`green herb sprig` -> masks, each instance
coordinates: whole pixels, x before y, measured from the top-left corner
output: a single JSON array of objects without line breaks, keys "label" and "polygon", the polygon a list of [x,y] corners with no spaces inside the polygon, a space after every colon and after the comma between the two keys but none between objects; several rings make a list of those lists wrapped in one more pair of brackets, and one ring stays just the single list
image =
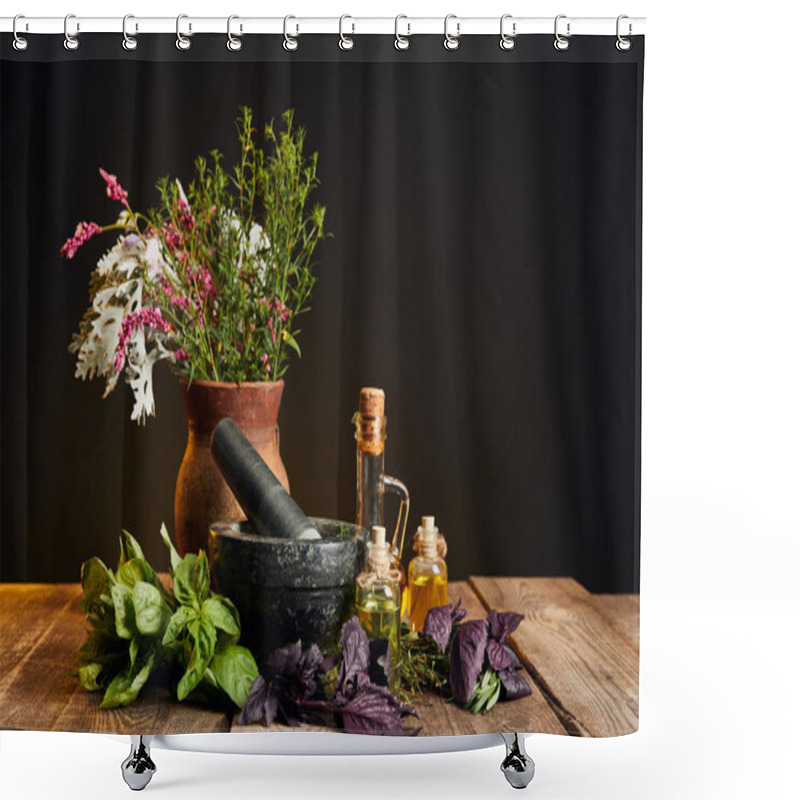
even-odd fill
[{"label": "green herb sprig", "polygon": [[191,694],[218,702],[232,702],[242,707],[259,672],[250,650],[237,644],[240,634],[239,616],[233,602],[211,591],[209,564],[204,550],[181,559],[162,524],[161,536],[170,553],[173,590],[167,590],[144,556],[138,542],[126,531],[121,538],[120,560],[116,572],[112,572],[98,557],[83,563],[81,575],[83,594],[81,605],[90,626],[86,642],[80,650],[78,675],[82,686],[89,691],[105,691],[100,708],[126,706],[134,702],[152,674],[160,667],[168,668],[177,679],[177,698],[181,702]]}]

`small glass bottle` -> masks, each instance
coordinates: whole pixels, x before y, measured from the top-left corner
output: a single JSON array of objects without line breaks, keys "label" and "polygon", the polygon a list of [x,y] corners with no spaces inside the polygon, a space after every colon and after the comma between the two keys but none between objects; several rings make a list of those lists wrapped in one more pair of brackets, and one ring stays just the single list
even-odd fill
[{"label": "small glass bottle", "polygon": [[397,668],[399,660],[401,612],[402,596],[399,571],[394,567],[390,547],[386,540],[386,529],[381,526],[372,526],[372,540],[368,547],[367,569],[356,578],[356,610],[360,622],[370,640],[380,638],[387,639],[389,643],[390,666],[389,688],[396,692],[399,675]]},{"label": "small glass bottle", "polygon": [[384,526],[384,497],[386,490],[400,497],[400,507],[390,548],[393,567],[399,571],[403,601],[401,611],[401,619],[407,618],[407,581],[403,563],[403,553],[409,506],[409,493],[403,482],[384,473],[385,446],[386,436],[385,393],[381,388],[365,387],[360,390],[358,411],[353,416],[357,446],[357,494],[356,521],[359,526],[369,531],[375,526]]},{"label": "small glass bottle", "polygon": [[410,562],[408,574],[409,596],[409,620],[412,631],[422,632],[428,611],[432,608],[447,605],[447,566],[440,553],[445,550],[444,538],[440,535],[433,516],[424,516],[415,538],[420,553]]}]

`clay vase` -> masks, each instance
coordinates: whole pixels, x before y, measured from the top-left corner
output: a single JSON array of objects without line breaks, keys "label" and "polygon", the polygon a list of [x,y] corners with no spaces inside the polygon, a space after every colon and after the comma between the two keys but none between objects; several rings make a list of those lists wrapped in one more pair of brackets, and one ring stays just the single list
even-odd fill
[{"label": "clay vase", "polygon": [[209,527],[212,522],[244,520],[245,516],[214,461],[210,449],[211,434],[219,421],[227,416],[233,419],[285,488],[289,491],[288,477],[279,452],[279,430],[277,421],[284,385],[283,380],[272,382],[233,383],[195,380],[190,384],[185,378],[181,381],[188,422],[188,441],[177,479],[175,494],[175,534],[180,555],[208,548]]}]

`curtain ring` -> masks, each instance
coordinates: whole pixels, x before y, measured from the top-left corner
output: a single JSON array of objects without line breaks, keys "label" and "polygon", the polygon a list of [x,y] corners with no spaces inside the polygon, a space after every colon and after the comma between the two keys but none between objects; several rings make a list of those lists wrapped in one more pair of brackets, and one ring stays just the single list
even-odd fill
[{"label": "curtain ring", "polygon": [[408,19],[406,15],[400,14],[395,19],[395,40],[394,45],[397,50],[403,51],[409,49],[410,45],[411,27],[409,22],[407,22],[407,32],[406,36],[401,36],[399,32],[399,21],[402,19]]},{"label": "curtain ring", "polygon": [[[297,38],[291,37],[288,33],[288,24],[289,20],[296,20],[296,16],[288,15],[284,19],[283,29],[284,39],[283,46],[286,51],[295,51],[298,47],[299,43]],[[296,34],[299,34],[299,25],[296,24]]]},{"label": "curtain ring", "polygon": [[[564,14],[560,14],[555,17],[554,28],[554,33],[555,37],[554,44],[555,49],[563,52],[569,49],[570,45],[569,39],[559,34],[559,21],[568,17]],[[571,23],[567,22],[567,37],[571,36]]]},{"label": "curtain ring", "polygon": [[[179,14],[176,19],[176,47],[180,50],[184,51],[189,49],[191,46],[191,39],[183,35],[180,30],[181,20],[188,18],[188,14]],[[189,26],[189,31],[191,36],[192,25],[190,21]]]},{"label": "curtain ring", "polygon": [[[27,18],[23,15],[19,14],[13,17],[12,33],[13,31],[13,48],[18,51],[23,51],[27,49],[29,45],[28,40],[24,37],[19,35],[17,31],[17,26],[18,20]],[[28,31],[28,25],[26,22],[25,26],[25,30]]]},{"label": "curtain ring", "polygon": [[[630,39],[622,36],[620,32],[621,26],[620,24],[623,19],[629,19],[628,15],[621,15],[617,18],[616,29],[617,40],[615,45],[618,50],[622,52],[626,52],[630,50],[632,46],[632,43]],[[632,26],[629,22],[628,27],[629,36],[632,32]]]},{"label": "curtain ring", "polygon": [[459,39],[460,33],[460,22],[456,21],[456,35],[454,36],[448,32],[448,24],[450,19],[457,19],[457,14],[449,14],[445,17],[444,24],[444,42],[443,42],[445,49],[452,51],[458,49],[460,43]]},{"label": "curtain ring", "polygon": [[[243,43],[241,39],[233,35],[231,31],[231,22],[240,18],[236,15],[232,15],[228,17],[227,26],[227,32],[228,40],[226,45],[229,51],[235,52],[241,49]],[[242,27],[240,24],[240,34],[242,31]]]},{"label": "curtain ring", "polygon": [[[351,15],[345,14],[340,17],[339,24],[339,46],[341,50],[346,51],[352,50],[355,45],[354,39],[350,36],[345,36],[343,30],[343,24],[345,19],[352,19]],[[351,23],[352,28],[351,33],[355,33],[355,23]]]},{"label": "curtain ring", "polygon": [[[130,14],[126,14],[123,18],[122,27],[122,32],[123,36],[122,43],[123,48],[128,51],[134,51],[138,46],[138,39],[134,36],[130,36],[127,32],[127,23],[129,19],[135,19],[134,15]],[[135,22],[134,28],[138,33],[138,23]]]},{"label": "curtain ring", "polygon": [[[64,48],[70,51],[77,50],[80,44],[78,38],[69,34],[68,25],[69,27],[69,20],[76,18],[76,14],[67,14],[64,19],[64,40],[63,44]],[[79,32],[79,23],[76,23],[76,32]]]},{"label": "curtain ring", "polygon": [[507,51],[514,48],[516,43],[515,39],[516,35],[516,23],[512,21],[512,31],[511,35],[506,34],[504,30],[505,19],[512,19],[514,15],[508,14],[504,14],[500,20],[500,48]]}]

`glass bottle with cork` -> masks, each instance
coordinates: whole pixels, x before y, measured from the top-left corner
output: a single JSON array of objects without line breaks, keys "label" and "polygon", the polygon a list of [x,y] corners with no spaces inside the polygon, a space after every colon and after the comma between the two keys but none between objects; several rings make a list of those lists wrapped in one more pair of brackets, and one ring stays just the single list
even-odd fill
[{"label": "glass bottle with cork", "polygon": [[396,691],[399,678],[398,668],[400,647],[401,604],[402,600],[399,571],[394,567],[389,544],[386,540],[386,532],[384,526],[373,526],[371,542],[368,546],[367,569],[356,578],[356,609],[359,621],[370,639],[388,639],[390,660],[389,687],[392,691]]},{"label": "glass bottle with cork", "polygon": [[386,431],[385,394],[381,388],[365,387],[360,390],[358,410],[352,418],[355,428],[355,437],[357,444],[357,504],[356,521],[358,525],[369,531],[375,526],[384,526],[384,495],[387,490],[399,496],[400,506],[394,533],[390,546],[392,565],[399,573],[402,596],[401,619],[406,618],[408,607],[407,578],[402,562],[405,537],[410,501],[408,490],[403,482],[384,473]]},{"label": "glass bottle with cork", "polygon": [[432,608],[447,605],[447,567],[442,554],[446,549],[444,538],[439,532],[433,516],[424,516],[415,536],[415,547],[419,554],[410,562],[408,574],[409,596],[409,620],[412,631],[422,632],[428,611]]}]

